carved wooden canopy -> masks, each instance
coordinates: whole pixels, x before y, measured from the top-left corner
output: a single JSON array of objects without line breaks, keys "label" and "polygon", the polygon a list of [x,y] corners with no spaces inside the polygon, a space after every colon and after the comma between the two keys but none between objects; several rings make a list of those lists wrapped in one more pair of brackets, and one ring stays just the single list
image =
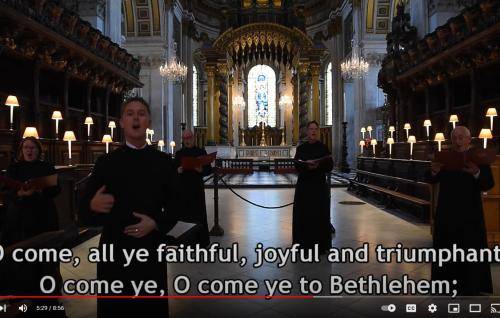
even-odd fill
[{"label": "carved wooden canopy", "polygon": [[11,53],[26,59],[33,60],[37,59],[46,67],[69,73],[72,76],[90,82],[99,87],[109,87],[116,92],[124,92],[136,87],[142,86],[138,78],[140,67],[139,61],[88,23],[80,18],[74,13],[65,9],[56,2],[43,0],[6,0],[0,2],[0,51],[5,48]]},{"label": "carved wooden canopy", "polygon": [[213,44],[213,48],[221,54],[226,56],[229,67],[237,67],[246,66],[254,62],[262,63],[264,62],[276,64],[282,64],[288,67],[297,65],[298,59],[315,49],[312,40],[303,32],[296,28],[291,29],[281,25],[272,23],[256,23],[245,25],[236,29],[230,29],[223,33]]}]

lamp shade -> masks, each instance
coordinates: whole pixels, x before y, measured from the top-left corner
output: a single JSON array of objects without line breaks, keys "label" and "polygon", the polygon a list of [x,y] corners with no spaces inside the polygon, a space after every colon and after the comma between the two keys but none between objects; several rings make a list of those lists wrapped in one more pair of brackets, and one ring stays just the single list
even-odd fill
[{"label": "lamp shade", "polygon": [[158,146],[160,147],[164,147],[165,145],[163,140],[159,140],[158,142]]},{"label": "lamp shade", "polygon": [[389,132],[394,132],[395,131],[395,127],[394,126],[390,126],[389,128]]},{"label": "lamp shade", "polygon": [[457,115],[451,115],[449,121],[449,122],[453,123],[454,121],[455,123],[459,121],[459,120]]},{"label": "lamp shade", "polygon": [[408,143],[416,143],[416,137],[413,135],[412,135],[408,137]]},{"label": "lamp shade", "polygon": [[369,132],[374,130],[373,129],[372,126],[367,126],[366,130]]},{"label": "lamp shade", "polygon": [[423,126],[425,127],[429,127],[432,126],[431,121],[430,119],[426,119],[424,122]]},{"label": "lamp shade", "polygon": [[171,141],[170,143],[170,147],[175,147],[176,145],[175,141]]},{"label": "lamp shade", "polygon": [[54,111],[52,114],[52,115],[51,119],[56,120],[61,120],[63,119],[62,115],[60,111]]},{"label": "lamp shade", "polygon": [[377,145],[377,140],[376,139],[372,139],[370,143],[372,146]]},{"label": "lamp shade", "polygon": [[364,127],[362,127],[361,130],[362,133],[366,132],[366,128]]},{"label": "lamp shade", "polygon": [[404,125],[404,129],[411,129],[411,127],[410,123],[405,123]]},{"label": "lamp shade", "polygon": [[84,124],[89,125],[93,125],[94,123],[92,117],[86,117],[85,120]]},{"label": "lamp shade", "polygon": [[366,144],[364,140],[361,140],[359,143],[360,146],[365,146]]},{"label": "lamp shade", "polygon": [[394,139],[392,138],[388,138],[387,140],[387,144],[391,144],[390,145],[394,144]]},{"label": "lamp shade", "polygon": [[498,116],[496,108],[488,108],[487,113],[486,111],[486,116],[489,117],[494,117]]},{"label": "lamp shade", "polygon": [[152,135],[154,135],[154,130],[152,129],[151,128],[149,133]]},{"label": "lamp shade", "polygon": [[76,141],[76,139],[75,135],[73,131],[65,131],[63,139],[65,141]]},{"label": "lamp shade", "polygon": [[443,133],[436,133],[434,140],[434,141],[438,142],[436,141],[445,141],[445,138]]},{"label": "lamp shade", "polygon": [[116,123],[114,121],[110,121],[108,125],[108,128],[116,128]]},{"label": "lamp shade", "polygon": [[492,133],[490,129],[481,129],[479,136],[479,138],[484,139],[491,139],[493,138]]},{"label": "lamp shade", "polygon": [[151,131],[149,128],[146,128],[146,135],[149,135]]},{"label": "lamp shade", "polygon": [[39,136],[36,128],[34,127],[26,127],[22,137],[23,139],[29,137],[33,137],[37,139],[39,139]]},{"label": "lamp shade", "polygon": [[13,107],[19,107],[19,103],[17,97],[13,95],[9,95],[6,100],[5,105]]},{"label": "lamp shade", "polygon": [[103,134],[102,142],[105,143],[109,143],[113,142],[111,136],[109,134],[105,134],[104,136]]}]

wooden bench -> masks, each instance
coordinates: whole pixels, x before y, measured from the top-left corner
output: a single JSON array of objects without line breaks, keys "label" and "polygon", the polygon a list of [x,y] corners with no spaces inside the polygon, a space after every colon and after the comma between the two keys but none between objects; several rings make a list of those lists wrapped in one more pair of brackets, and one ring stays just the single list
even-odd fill
[{"label": "wooden bench", "polygon": [[[429,218],[432,214],[434,209],[434,191],[431,184],[398,177],[390,176],[357,169],[355,179],[351,180],[349,185],[348,190],[356,190],[356,192],[361,194],[367,191],[374,192],[382,196],[384,202],[387,208],[392,208],[397,206],[396,201],[406,201],[421,208],[421,212],[419,216],[422,220],[429,220]],[[402,184],[408,185],[412,188],[422,188],[427,194],[429,198],[424,198],[414,195],[416,194],[405,193],[400,190],[400,185]],[[383,184],[376,184],[377,181]]]}]

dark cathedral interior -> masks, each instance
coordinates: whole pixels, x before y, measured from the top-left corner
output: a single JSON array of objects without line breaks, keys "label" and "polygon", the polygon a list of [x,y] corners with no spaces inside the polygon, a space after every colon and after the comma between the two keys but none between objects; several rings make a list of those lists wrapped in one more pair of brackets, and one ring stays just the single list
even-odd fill
[{"label": "dark cathedral interior", "polygon": [[344,317],[482,315],[500,313],[500,9],[499,0],[6,0],[0,2],[0,317],[199,317]]}]

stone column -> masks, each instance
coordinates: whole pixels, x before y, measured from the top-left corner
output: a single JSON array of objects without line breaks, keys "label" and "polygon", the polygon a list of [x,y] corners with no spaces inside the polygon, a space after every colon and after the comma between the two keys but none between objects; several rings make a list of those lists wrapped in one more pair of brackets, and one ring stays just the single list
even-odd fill
[{"label": "stone column", "polygon": [[207,100],[206,109],[207,119],[206,123],[207,129],[207,145],[215,145],[215,122],[214,105],[215,83],[215,67],[216,66],[212,65],[205,66],[205,70],[207,77]]},{"label": "stone column", "polygon": [[111,0],[106,0],[106,4],[105,29],[105,33],[111,40],[121,46],[122,36],[121,32],[122,16],[121,5],[122,5],[121,1]]},{"label": "stone column", "polygon": [[292,78],[293,92],[293,106],[292,113],[293,133],[293,137],[292,144],[294,145],[298,144],[299,136],[299,109],[298,111],[299,106],[298,85],[298,77],[296,73]]},{"label": "stone column", "polygon": [[307,131],[306,133],[308,118],[308,110],[309,92],[309,88],[310,88],[308,84],[310,76],[309,71],[309,65],[306,63],[299,65],[299,142],[303,141],[306,137]]},{"label": "stone column", "polygon": [[446,23],[448,19],[457,16],[463,8],[460,2],[461,2],[467,5],[470,5],[478,1],[474,0],[466,0],[462,1],[450,0],[428,0],[428,15],[429,21],[428,26],[429,28],[428,33],[432,32],[438,27]]},{"label": "stone column", "polygon": [[227,91],[228,77],[227,79],[228,74],[227,65],[225,64],[218,64],[217,80],[219,85],[219,143],[222,145],[228,145],[228,89]]},{"label": "stone column", "polygon": [[[231,77],[230,76],[229,81],[227,86],[228,88],[228,134],[227,139],[229,144],[230,143],[231,145],[233,138],[233,110],[232,106],[233,90],[233,78]],[[237,121],[235,124],[237,125]]]},{"label": "stone column", "polygon": [[311,67],[312,92],[312,107],[311,109],[312,111],[309,117],[309,120],[314,120],[320,123],[320,96],[319,85],[320,65],[318,64],[312,64]]}]

